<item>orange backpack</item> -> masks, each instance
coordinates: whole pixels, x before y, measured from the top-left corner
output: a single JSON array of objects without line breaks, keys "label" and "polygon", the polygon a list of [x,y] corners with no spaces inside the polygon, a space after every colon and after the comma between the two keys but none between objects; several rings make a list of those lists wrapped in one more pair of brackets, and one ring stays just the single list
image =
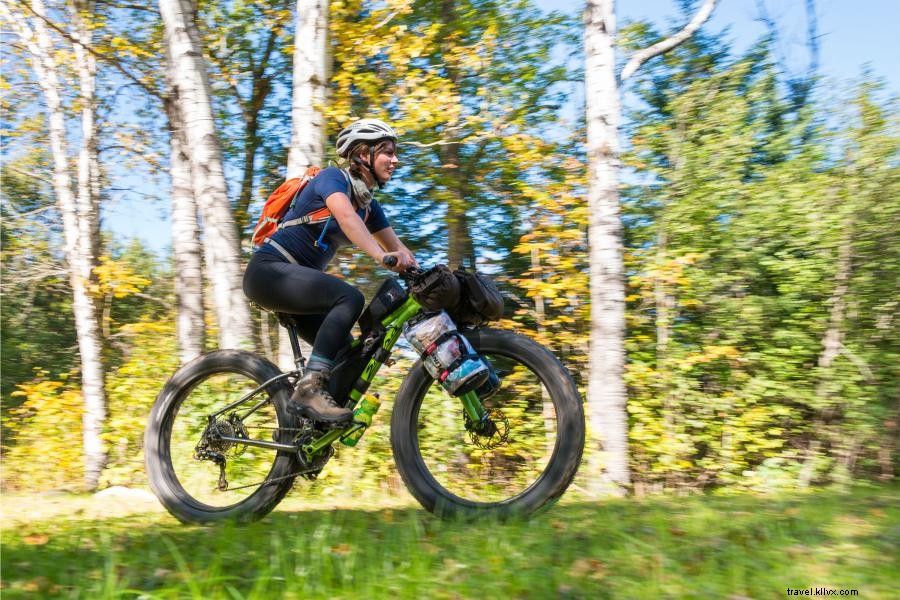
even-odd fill
[{"label": "orange backpack", "polygon": [[320,172],[321,168],[313,166],[308,168],[302,177],[288,179],[270,194],[264,206],[262,213],[253,231],[252,242],[255,246],[261,245],[282,226],[282,220],[298,196],[311,180]]}]

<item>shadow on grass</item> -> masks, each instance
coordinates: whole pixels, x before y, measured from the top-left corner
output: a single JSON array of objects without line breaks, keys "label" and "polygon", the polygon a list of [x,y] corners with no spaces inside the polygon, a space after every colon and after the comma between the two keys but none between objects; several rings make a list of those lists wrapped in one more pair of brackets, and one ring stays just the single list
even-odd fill
[{"label": "shadow on grass", "polygon": [[49,596],[176,598],[455,597],[587,598],[608,597],[712,596],[785,597],[787,588],[827,587],[859,590],[861,597],[889,597],[898,586],[896,558],[900,536],[897,487],[760,497],[755,496],[662,498],[560,504],[530,521],[461,523],[440,521],[418,509],[277,511],[262,522],[246,526],[188,527],[160,515],[80,522],[50,521],[3,533],[2,574],[4,599],[38,594]]}]

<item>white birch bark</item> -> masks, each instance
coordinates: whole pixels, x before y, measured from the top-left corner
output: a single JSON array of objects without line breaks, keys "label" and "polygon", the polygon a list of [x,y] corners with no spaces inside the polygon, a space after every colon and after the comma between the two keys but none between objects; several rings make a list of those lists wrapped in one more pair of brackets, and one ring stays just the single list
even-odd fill
[{"label": "white birch bark", "polygon": [[176,330],[180,363],[185,364],[203,352],[206,337],[205,314],[203,303],[203,256],[198,218],[198,207],[193,193],[189,158],[185,140],[185,127],[177,99],[179,91],[175,83],[174,62],[166,47],[165,52],[165,64],[168,95],[162,100],[168,120],[170,137],[170,161],[174,284],[176,296]]},{"label": "white birch bark", "polygon": [[[53,162],[53,185],[57,205],[63,220],[65,251],[73,297],[73,306],[81,365],[81,383],[84,408],[83,433],[86,488],[96,489],[106,458],[105,448],[100,436],[106,417],[106,405],[101,343],[96,304],[88,291],[93,259],[91,232],[96,230],[97,213],[91,203],[96,196],[90,191],[97,183],[89,173],[91,161],[96,162],[96,153],[79,161],[80,183],[87,182],[88,194],[79,198],[73,193],[69,162],[65,114],[60,92],[59,67],[47,26],[41,18],[47,14],[42,0],[32,0],[31,9],[38,18],[30,19],[20,14],[13,15],[8,5],[0,3],[0,11],[25,45],[30,55],[30,61],[44,95],[48,118],[48,134]],[[90,100],[85,107],[89,112],[93,102],[93,78],[89,76],[89,65],[79,61],[79,75],[82,79],[82,92]],[[82,117],[83,126],[87,123],[89,132],[94,132],[92,114]],[[89,135],[86,144],[93,143]],[[83,191],[84,185],[79,185],[79,191]]]},{"label": "white birch bark", "polygon": [[[615,0],[588,0],[584,14],[585,80],[589,181],[588,185],[591,322],[590,367],[587,414],[589,429],[594,435],[588,454],[589,489],[593,492],[624,493],[630,484],[630,472],[628,463],[627,392],[624,382],[625,350],[625,295],[622,232],[618,189],[620,164],[618,130],[621,120],[620,92],[615,70],[615,39],[616,33]],[[633,55],[623,71],[622,79],[629,77],[645,62],[672,49],[689,38],[713,12],[716,0],[706,0],[690,22],[676,34]]]},{"label": "white birch bark", "polygon": [[[288,157],[287,178],[300,176],[309,165],[323,166],[325,159],[325,122],[321,111],[327,100],[327,83],[330,76],[330,54],[328,44],[328,0],[297,0],[292,93],[292,134]],[[279,327],[278,366],[285,370],[294,369],[293,354],[286,328]],[[311,353],[311,347],[300,339],[302,353],[308,358]]]},{"label": "white birch bark", "polygon": [[647,61],[656,56],[666,53],[691,37],[709,17],[715,8],[716,0],[706,0],[686,26],[675,34],[655,44],[634,53],[622,70],[621,77],[622,82],[630,77]]},{"label": "white birch bark", "polygon": [[626,391],[623,377],[624,373],[625,298],[622,250],[622,230],[619,205],[619,145],[620,101],[615,72],[615,9],[613,0],[588,0],[584,15],[585,79],[589,181],[588,193],[591,320],[590,369],[588,388],[588,422],[593,438],[588,456],[589,491],[620,493],[630,484],[627,441]]},{"label": "white birch bark", "polygon": [[328,0],[297,0],[296,11],[296,27],[293,63],[292,118],[292,133],[287,166],[287,178],[296,177],[302,174],[306,167],[313,165],[322,166],[324,160],[325,124],[321,110],[327,99],[327,83],[330,76],[328,40]]},{"label": "white birch bark", "polygon": [[[294,363],[292,345],[291,347],[288,331],[286,328],[279,326],[278,333],[277,365],[284,371],[292,370],[295,366]],[[306,358],[308,359],[311,354],[311,346],[301,339],[300,342],[301,350]],[[268,318],[267,315],[262,318]]]},{"label": "white birch bark", "polygon": [[207,71],[203,58],[199,34],[193,18],[195,6],[191,0],[160,0],[159,5],[165,28],[166,45],[172,58],[180,112],[184,120],[187,151],[190,156],[192,187],[202,215],[203,242],[206,255],[206,273],[212,287],[218,325],[218,341],[221,348],[249,347],[252,342],[252,329],[249,308],[242,291],[242,263],[236,227],[228,199],[220,145],[215,129]]},{"label": "white birch bark", "polygon": [[[173,97],[166,100],[169,116],[171,157],[170,162],[171,186],[173,263],[175,268],[174,279],[176,298],[176,327],[180,360],[183,365],[202,353],[206,334],[203,303],[202,252],[196,202],[191,184],[190,160],[186,153],[184,141],[184,126]],[[170,86],[170,92],[175,95],[178,91]],[[171,63],[166,67],[171,70]]]},{"label": "white birch bark", "polygon": [[[96,83],[96,60],[88,49],[93,47],[93,38],[88,20],[94,9],[94,2],[87,0],[74,0],[71,6],[73,32],[76,42],[73,46],[78,76],[81,105],[81,142],[78,158],[77,194],[76,198],[79,236],[78,249],[79,276],[85,284],[93,280],[93,270],[99,258],[100,247],[99,232],[99,183],[98,134],[96,119],[97,100],[95,95]],[[106,453],[101,437],[107,416],[101,352],[100,331],[97,321],[99,313],[93,299],[85,294],[93,307],[84,307],[84,311],[93,310],[92,318],[83,326],[92,330],[85,333],[91,340],[91,369],[97,371],[91,375],[91,386],[96,387],[90,393],[84,392],[83,435],[86,483],[91,489],[96,488],[106,461]]]},{"label": "white birch bark", "polygon": [[179,355],[182,365],[202,353],[206,335],[203,302],[202,253],[196,203],[190,181],[190,161],[183,149],[182,132],[174,131],[171,140],[172,216],[173,254],[175,268],[175,286],[177,306],[177,332],[179,347]]},{"label": "white birch bark", "polygon": [[815,475],[816,465],[822,446],[828,435],[825,415],[833,410],[832,392],[828,389],[831,377],[831,370],[843,347],[846,304],[852,270],[852,250],[854,225],[852,212],[844,224],[846,231],[840,243],[837,270],[835,280],[835,288],[830,299],[828,326],[822,340],[822,351],[817,362],[820,372],[820,379],[816,387],[816,397],[821,403],[812,422],[812,438],[807,448],[804,462],[798,477],[798,483],[801,488],[807,488]]}]

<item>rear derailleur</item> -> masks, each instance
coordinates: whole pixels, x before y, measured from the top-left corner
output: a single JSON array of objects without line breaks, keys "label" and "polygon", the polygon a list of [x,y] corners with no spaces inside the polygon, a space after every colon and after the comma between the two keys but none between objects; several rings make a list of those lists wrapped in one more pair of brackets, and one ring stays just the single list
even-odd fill
[{"label": "rear derailleur", "polygon": [[238,456],[247,448],[243,446],[237,447],[234,442],[223,440],[223,436],[228,437],[248,438],[248,431],[236,413],[231,413],[227,419],[219,419],[211,420],[204,431],[199,442],[195,448],[194,459],[199,460],[208,460],[214,462],[219,468],[219,476],[217,486],[218,491],[226,491],[228,487],[228,482],[225,475],[226,463],[226,453],[234,448],[233,455]]}]

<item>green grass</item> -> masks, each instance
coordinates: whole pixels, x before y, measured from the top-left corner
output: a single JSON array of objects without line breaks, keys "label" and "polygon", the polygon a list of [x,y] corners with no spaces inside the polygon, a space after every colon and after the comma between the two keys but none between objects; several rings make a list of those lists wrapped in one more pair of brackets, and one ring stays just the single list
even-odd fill
[{"label": "green grass", "polygon": [[149,513],[106,519],[56,517],[4,524],[2,552],[2,597],[153,598],[657,598],[674,597],[737,598],[787,598],[787,588],[858,589],[860,598],[896,598],[900,531],[897,487],[841,491],[829,490],[778,496],[698,496],[562,503],[528,522],[463,524],[442,522],[415,508],[318,510],[279,510],[254,526],[184,527],[163,513]]}]

